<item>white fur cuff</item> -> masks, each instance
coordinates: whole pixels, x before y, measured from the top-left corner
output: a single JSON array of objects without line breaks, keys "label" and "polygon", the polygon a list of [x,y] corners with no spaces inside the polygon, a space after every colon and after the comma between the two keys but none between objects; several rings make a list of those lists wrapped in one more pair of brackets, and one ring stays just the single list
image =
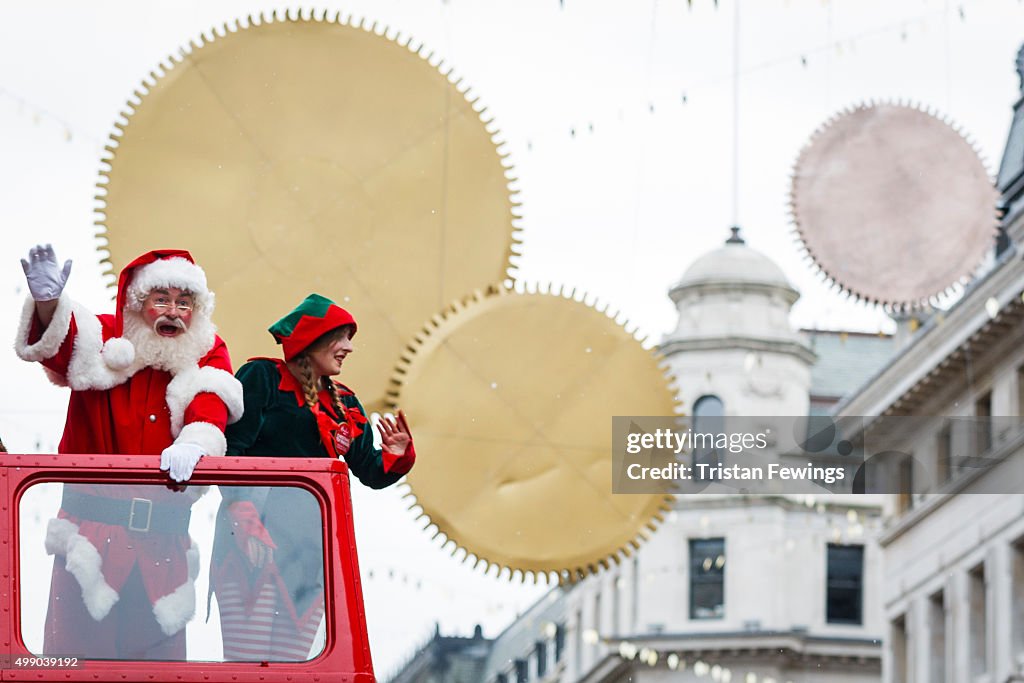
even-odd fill
[{"label": "white fur cuff", "polygon": [[243,396],[241,383],[229,372],[210,366],[200,368],[196,367],[179,372],[167,387],[166,400],[171,415],[171,434],[177,436],[182,429],[186,408],[199,393],[215,393],[225,404],[229,412],[228,423],[234,423],[241,418],[244,408]]},{"label": "white fur cuff", "polygon": [[58,299],[57,307],[50,323],[38,341],[30,345],[28,341],[35,313],[36,302],[29,295],[24,305],[19,323],[15,345],[15,351],[21,359],[32,362],[45,360],[53,357],[58,352],[68,333],[72,316],[72,301],[65,294]]},{"label": "white fur cuff", "polygon": [[118,593],[106,582],[101,570],[102,560],[97,550],[85,537],[78,533],[78,526],[66,519],[54,518],[48,524],[45,545],[48,554],[64,555],[66,568],[81,586],[83,601],[91,617],[97,622],[105,618],[119,598]]},{"label": "white fur cuff", "polygon": [[188,579],[171,593],[160,598],[153,604],[153,614],[165,635],[171,636],[184,628],[195,612],[196,603],[195,582],[199,572],[199,552],[197,544],[193,540],[186,556],[188,567]]},{"label": "white fur cuff", "polygon": [[206,455],[215,456],[223,456],[226,451],[226,440],[222,431],[215,425],[205,422],[193,422],[184,426],[174,443],[189,443],[197,445],[204,450]]}]

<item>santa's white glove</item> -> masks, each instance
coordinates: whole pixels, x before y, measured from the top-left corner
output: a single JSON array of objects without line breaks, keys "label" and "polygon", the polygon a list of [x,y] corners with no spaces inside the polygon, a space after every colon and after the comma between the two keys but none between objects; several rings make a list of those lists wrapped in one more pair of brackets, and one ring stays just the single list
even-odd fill
[{"label": "santa's white glove", "polygon": [[59,298],[65,286],[69,276],[72,264],[70,259],[65,262],[62,270],[58,265],[57,259],[51,244],[36,246],[30,249],[28,260],[20,259],[26,277],[29,290],[35,301],[52,301]]},{"label": "santa's white glove", "polygon": [[205,453],[204,448],[192,443],[175,443],[162,450],[160,469],[169,471],[169,475],[174,481],[181,482],[190,478],[196,465]]}]

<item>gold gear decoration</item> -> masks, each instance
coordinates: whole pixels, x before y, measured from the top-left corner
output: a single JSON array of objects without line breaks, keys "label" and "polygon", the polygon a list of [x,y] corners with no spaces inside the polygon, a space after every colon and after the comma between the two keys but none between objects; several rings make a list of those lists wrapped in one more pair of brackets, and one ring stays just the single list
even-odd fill
[{"label": "gold gear decoration", "polygon": [[135,94],[111,138],[100,184],[99,237],[106,237],[111,273],[144,251],[165,247],[188,248],[206,271],[219,305],[214,318],[237,364],[251,356],[280,354],[266,328],[314,290],[340,302],[359,320],[355,359],[342,376],[372,408],[381,404],[395,359],[426,319],[464,293],[507,280],[515,235],[510,168],[482,108],[459,81],[425,49],[376,25],[350,25],[347,16],[295,11],[252,18],[222,28],[171,57]]},{"label": "gold gear decoration", "polygon": [[790,200],[793,223],[807,253],[823,274],[838,287],[867,302],[879,304],[893,312],[944,304],[964,284],[992,246],[998,223],[996,208],[998,193],[972,143],[948,121],[916,106],[881,102],[858,106],[840,113],[817,131],[802,151],[793,169]]},{"label": "gold gear decoration", "polygon": [[618,415],[674,415],[676,406],[672,388],[656,353],[648,350],[609,315],[559,292],[518,294],[503,290],[457,302],[419,334],[397,368],[389,401],[393,409],[401,405],[414,424],[417,449],[425,460],[408,475],[411,494],[453,553],[462,547],[480,562],[548,580],[573,581],[621,559],[653,530],[672,501],[670,487],[648,494],[612,495],[612,417]]}]

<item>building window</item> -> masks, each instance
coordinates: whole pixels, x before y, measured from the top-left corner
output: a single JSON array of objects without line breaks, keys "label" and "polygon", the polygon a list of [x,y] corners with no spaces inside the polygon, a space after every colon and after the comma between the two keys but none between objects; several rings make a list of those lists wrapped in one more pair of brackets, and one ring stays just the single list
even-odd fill
[{"label": "building window", "polygon": [[908,456],[900,460],[897,466],[897,485],[896,489],[897,497],[897,509],[899,513],[904,513],[908,511],[913,507],[914,467],[914,461],[912,456]]},{"label": "building window", "polygon": [[[692,428],[693,434],[718,434],[724,432],[724,404],[718,396],[712,395],[703,395],[695,401],[693,411]],[[692,463],[695,469],[695,478],[709,480],[715,478],[702,472],[705,468],[697,468],[697,464],[714,465],[719,464],[720,456],[714,446],[714,438],[697,441],[692,450]]]},{"label": "building window", "polygon": [[968,591],[969,651],[969,669],[972,679],[983,674],[987,671],[987,620],[985,574],[984,564],[980,564],[968,572]]},{"label": "building window", "polygon": [[842,624],[854,624],[858,625],[862,623],[863,581],[863,546],[828,544],[827,551],[827,580],[826,617],[827,623]]},{"label": "building window", "polygon": [[535,652],[537,664],[536,669],[538,678],[542,678],[546,675],[547,669],[547,649],[546,644],[542,641],[537,641],[535,645]]},{"label": "building window", "polygon": [[508,676],[504,673],[500,673],[496,676],[495,683],[508,683]]},{"label": "building window", "polygon": [[528,683],[529,678],[528,661],[525,659],[516,659],[514,663],[516,679],[516,683]]},{"label": "building window", "polygon": [[993,442],[992,433],[992,397],[991,392],[987,392],[976,400],[975,405],[975,415],[974,428],[975,438],[974,443],[975,447],[975,451],[974,455],[979,456],[988,452],[991,448]]},{"label": "building window", "polygon": [[929,676],[931,681],[945,681],[946,659],[946,630],[945,603],[943,591],[931,595],[928,602],[928,626],[930,630],[929,641]]},{"label": "building window", "polygon": [[952,478],[952,454],[953,450],[952,431],[952,427],[948,419],[939,431],[936,440],[936,485],[940,487]]},{"label": "building window", "polygon": [[564,624],[558,624],[556,628],[554,639],[554,655],[556,664],[562,660],[565,644],[565,632],[566,630]]},{"label": "building window", "polygon": [[718,619],[724,617],[724,591],[725,545],[724,537],[711,539],[691,539],[689,543],[690,561],[690,619]]},{"label": "building window", "polygon": [[[710,432],[719,427],[723,422],[721,418],[724,416],[724,404],[718,396],[714,395],[703,395],[695,401],[693,412],[694,431],[698,431],[698,426]],[[704,424],[700,424],[703,420]]]}]

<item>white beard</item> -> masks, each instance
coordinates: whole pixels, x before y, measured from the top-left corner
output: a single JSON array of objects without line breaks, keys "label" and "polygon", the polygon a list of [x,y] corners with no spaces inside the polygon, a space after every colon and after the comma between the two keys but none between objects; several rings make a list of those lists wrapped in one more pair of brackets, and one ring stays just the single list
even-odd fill
[{"label": "white beard", "polygon": [[135,348],[135,358],[132,366],[131,375],[143,368],[148,367],[167,371],[174,375],[183,370],[196,367],[199,360],[207,354],[214,345],[216,328],[206,316],[194,315],[187,331],[173,337],[162,337],[142,317],[140,312],[124,310],[124,330],[123,337],[129,340]]}]

